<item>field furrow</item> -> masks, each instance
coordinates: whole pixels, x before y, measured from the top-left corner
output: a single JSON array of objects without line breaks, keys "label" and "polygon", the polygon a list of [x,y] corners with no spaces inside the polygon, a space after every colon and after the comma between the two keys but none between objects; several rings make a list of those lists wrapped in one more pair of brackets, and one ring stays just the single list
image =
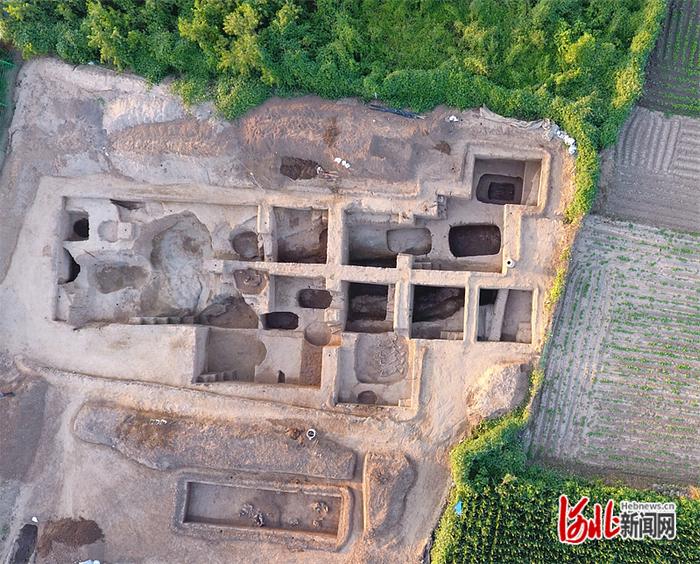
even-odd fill
[{"label": "field furrow", "polygon": [[580,463],[608,470],[676,480],[689,480],[698,474],[684,470],[690,465],[700,467],[700,274],[700,237],[692,233],[677,232],[592,216],[586,219],[572,253],[571,277],[554,326],[552,341],[544,355],[545,379],[539,409],[532,428],[532,451],[534,455],[569,463]]}]

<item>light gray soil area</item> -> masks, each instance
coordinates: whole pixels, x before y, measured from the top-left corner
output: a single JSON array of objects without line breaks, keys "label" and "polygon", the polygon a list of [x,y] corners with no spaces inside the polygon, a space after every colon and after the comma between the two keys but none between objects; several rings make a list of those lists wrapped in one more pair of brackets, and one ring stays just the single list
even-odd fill
[{"label": "light gray soil area", "polygon": [[98,559],[104,562],[417,562],[423,557],[450,487],[449,451],[477,422],[517,407],[526,395],[528,369],[537,361],[549,321],[544,302],[560,253],[572,235],[562,218],[572,195],[573,159],[545,127],[502,119],[486,111],[439,108],[419,120],[378,112],[352,100],[331,102],[312,97],[270,101],[233,123],[220,119],[208,105],[188,109],[164,87],[95,67],[71,67],[48,58],[28,62],[18,74],[14,113],[0,184],[0,402],[3,418],[0,439],[0,560],[60,563]]},{"label": "light gray soil area", "polygon": [[604,155],[599,199],[595,208],[608,216],[642,222],[653,226],[690,231],[700,231],[700,120],[682,116],[671,116],[637,106],[623,128],[615,147]]},{"label": "light gray soil area", "polygon": [[625,478],[632,482],[696,484],[700,478],[700,341],[697,336],[700,322],[700,236],[590,216],[584,223],[573,250],[569,281],[545,355],[546,375],[537,416],[533,420],[533,455],[550,462],[572,464]]}]

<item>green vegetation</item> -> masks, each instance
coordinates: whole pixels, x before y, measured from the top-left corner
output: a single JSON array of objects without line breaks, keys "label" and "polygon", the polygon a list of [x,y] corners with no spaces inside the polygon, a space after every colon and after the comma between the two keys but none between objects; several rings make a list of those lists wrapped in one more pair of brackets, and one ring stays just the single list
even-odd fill
[{"label": "green vegetation", "polygon": [[633,102],[641,94],[644,64],[655,40],[664,11],[664,0],[474,0],[466,2],[435,0],[7,0],[0,18],[0,37],[11,40],[26,57],[54,53],[73,64],[96,61],[141,74],[153,82],[175,74],[177,91],[190,103],[213,97],[223,114],[233,118],[272,95],[290,96],[309,92],[332,98],[347,96],[382,99],[387,104],[423,111],[442,103],[461,108],[485,106],[500,114],[522,118],[552,118],[577,140],[579,153],[576,163],[577,194],[567,213],[568,220],[577,219],[590,208],[595,191],[598,169],[597,150],[612,143]]},{"label": "green vegetation", "polygon": [[13,65],[6,53],[0,49],[0,115],[1,115],[5,106],[5,99],[7,95],[7,73],[13,66]]},{"label": "green vegetation", "polygon": [[671,0],[661,35],[649,65],[647,82],[645,88],[643,104],[649,108],[668,113],[695,116],[700,116],[700,2],[696,0]]},{"label": "green vegetation", "polygon": [[562,255],[559,259],[560,263],[557,267],[554,280],[553,279],[552,285],[549,289],[545,298],[545,307],[551,311],[564,293],[566,283],[566,279],[570,257],[571,250],[568,246],[562,253]]},{"label": "green vegetation", "polygon": [[[641,225],[613,224],[590,218],[584,231],[579,233],[577,250],[553,335],[548,340],[542,361],[547,367],[547,388],[543,390],[537,423],[532,426],[531,455],[544,458],[573,457],[588,464],[649,474],[660,472],[667,477],[693,483],[700,478],[690,445],[694,443],[699,422],[696,398],[700,389],[700,303],[692,289],[700,271],[700,258],[685,251],[700,245],[700,235],[659,229]],[[639,405],[654,405],[650,411],[639,411]],[[546,412],[547,407],[557,407],[557,412]],[[563,427],[568,428],[566,433],[556,432]]]},{"label": "green vegetation", "polygon": [[[485,106],[502,115],[526,119],[551,118],[577,140],[576,194],[566,213],[567,219],[574,222],[590,209],[598,180],[598,150],[613,143],[629,110],[642,91],[645,64],[656,39],[666,6],[662,0],[15,0],[5,0],[0,15],[0,37],[11,41],[28,57],[52,53],[72,63],[98,62],[142,75],[155,82],[173,74],[176,90],[189,104],[213,98],[223,115],[234,118],[273,95],[290,96],[312,92],[328,98],[358,96],[366,100],[378,98],[388,105],[424,111],[442,103],[460,108]],[[587,492],[597,501],[640,498],[640,492],[567,479],[528,464],[520,437],[530,414],[526,409],[484,427],[478,436],[459,445],[452,454],[455,487],[450,505],[461,499],[465,511],[460,518],[449,509],[441,520],[432,555],[438,562],[516,562],[533,561],[570,562],[585,557],[591,561],[691,561],[700,559],[700,511],[698,503],[679,499],[679,539],[670,543],[602,541],[575,548],[560,546],[555,534],[556,499],[563,492],[575,499]],[[562,294],[565,268],[561,268],[550,302]],[[532,386],[537,388],[542,375],[537,373]],[[644,500],[660,499],[643,492]]]},{"label": "green vegetation", "polygon": [[[529,463],[519,435],[527,422],[527,412],[508,416],[495,424],[483,426],[477,436],[460,444],[452,453],[452,470],[455,486],[437,532],[431,555],[434,562],[442,563],[465,562],[481,563],[486,562],[511,563],[534,562],[700,562],[700,502],[686,498],[673,498],[651,492],[622,487],[614,487],[561,475]],[[671,541],[624,541],[618,538],[611,540],[587,541],[578,546],[564,545],[557,538],[558,497],[565,493],[574,504],[584,495],[591,499],[585,517],[592,517],[592,504],[597,502],[604,506],[607,500],[674,501],[677,508],[677,538]],[[462,504],[462,514],[458,516],[454,508],[459,500]]]}]

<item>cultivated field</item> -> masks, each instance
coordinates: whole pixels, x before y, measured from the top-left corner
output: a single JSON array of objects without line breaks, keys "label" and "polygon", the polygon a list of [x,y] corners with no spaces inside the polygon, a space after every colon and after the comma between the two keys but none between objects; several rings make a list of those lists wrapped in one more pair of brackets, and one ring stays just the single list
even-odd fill
[{"label": "cultivated field", "polygon": [[682,116],[665,116],[660,112],[637,107],[624,125],[615,148],[613,170],[603,175],[598,205],[605,214],[614,217],[641,221],[655,226],[694,231],[700,229],[700,213],[698,179],[700,172],[700,120]]},{"label": "cultivated field", "polygon": [[532,452],[536,457],[566,463],[577,463],[610,471],[649,477],[675,482],[697,483],[700,478],[700,260],[698,254],[699,235],[676,232],[590,216],[585,222],[574,248],[569,281],[544,358],[546,373],[539,410],[533,422]]},{"label": "cultivated field", "polygon": [[660,36],[647,68],[647,81],[642,104],[648,108],[676,114],[693,115],[700,115],[700,0],[671,0],[669,10]]}]

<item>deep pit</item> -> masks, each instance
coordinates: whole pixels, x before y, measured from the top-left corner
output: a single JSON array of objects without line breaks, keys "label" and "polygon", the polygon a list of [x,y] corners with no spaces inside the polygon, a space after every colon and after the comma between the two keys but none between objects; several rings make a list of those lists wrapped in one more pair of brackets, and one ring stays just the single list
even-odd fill
[{"label": "deep pit", "polygon": [[539,185],[542,162],[538,160],[522,160],[491,158],[477,158],[475,161],[473,183],[477,200],[484,203],[500,205],[510,204],[521,205],[537,205],[539,197]]},{"label": "deep pit", "polygon": [[73,282],[76,280],[81,271],[81,267],[75,260],[72,254],[68,250],[64,249],[63,254],[63,259],[59,273],[59,284],[65,284]]},{"label": "deep pit", "polygon": [[262,316],[264,327],[266,329],[293,330],[298,328],[299,324],[299,316],[292,312],[270,312]]},{"label": "deep pit", "polygon": [[488,255],[495,255],[499,253],[501,248],[501,231],[499,227],[495,225],[473,224],[475,225],[460,225],[451,227],[448,238],[450,251],[456,257],[466,257]]},{"label": "deep pit", "polygon": [[365,333],[374,333],[390,331],[393,329],[393,321],[388,318],[389,286],[376,284],[354,283],[348,283],[348,307],[346,327],[346,331]]},{"label": "deep pit", "polygon": [[465,288],[426,286],[419,285],[413,287],[413,303],[411,333],[412,338],[433,339],[446,339],[457,340],[463,338],[464,313],[465,301]]},{"label": "deep pit", "polygon": [[74,240],[87,240],[89,237],[89,220],[87,216],[76,219],[73,223],[72,229],[74,237]]}]

